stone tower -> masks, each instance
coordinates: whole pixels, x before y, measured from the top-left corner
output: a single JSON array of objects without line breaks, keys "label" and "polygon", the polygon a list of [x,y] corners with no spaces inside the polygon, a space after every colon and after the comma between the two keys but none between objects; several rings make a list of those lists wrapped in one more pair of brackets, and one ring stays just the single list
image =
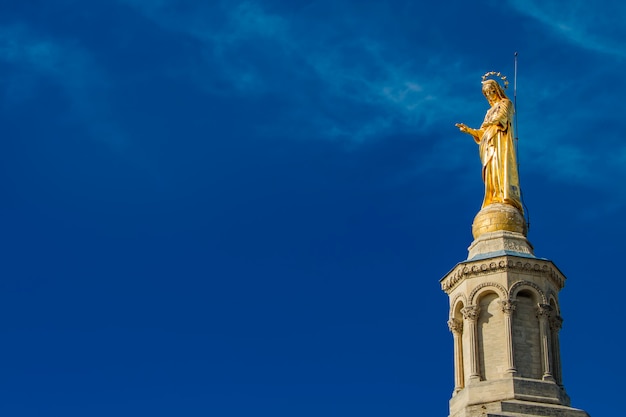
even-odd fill
[{"label": "stone tower", "polygon": [[530,416],[589,417],[586,412],[570,407],[570,400],[564,389],[561,373],[559,333],[562,322],[558,294],[564,285],[565,277],[550,260],[536,257],[532,247],[526,237],[526,226],[520,211],[508,204],[492,204],[483,208],[476,217],[473,226],[474,240],[469,248],[468,258],[457,265],[441,280],[442,289],[449,295],[450,307],[448,324],[454,339],[454,390],[450,403],[450,417],[517,417]]},{"label": "stone tower", "polygon": [[472,225],[474,240],[470,246],[468,258],[459,264],[441,280],[442,289],[449,295],[450,307],[448,324],[454,339],[455,388],[450,403],[450,417],[589,417],[586,412],[571,407],[562,382],[559,337],[562,322],[558,294],[564,285],[565,277],[550,260],[536,257],[532,246],[526,238],[527,226],[524,217],[513,133],[514,106],[505,93],[509,81],[499,72],[490,71],[482,76],[482,92],[490,106],[480,127],[476,130],[462,123],[456,124],[460,131],[471,136],[478,147],[485,189],[482,207]]}]

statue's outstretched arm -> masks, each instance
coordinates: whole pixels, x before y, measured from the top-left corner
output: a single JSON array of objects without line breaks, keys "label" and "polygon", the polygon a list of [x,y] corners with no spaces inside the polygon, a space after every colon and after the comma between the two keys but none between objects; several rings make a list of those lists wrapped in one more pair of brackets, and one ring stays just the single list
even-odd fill
[{"label": "statue's outstretched arm", "polygon": [[462,123],[458,123],[454,126],[458,127],[461,132],[471,135],[476,143],[480,143],[480,140],[482,135],[482,131],[480,130],[473,129]]}]

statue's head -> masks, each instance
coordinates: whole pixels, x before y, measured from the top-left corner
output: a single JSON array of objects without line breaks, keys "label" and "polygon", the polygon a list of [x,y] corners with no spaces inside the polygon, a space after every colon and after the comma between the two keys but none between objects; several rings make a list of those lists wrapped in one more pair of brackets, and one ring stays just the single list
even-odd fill
[{"label": "statue's head", "polygon": [[490,105],[492,105],[499,100],[507,98],[506,94],[505,94],[504,90],[496,80],[490,79],[486,79],[488,80],[482,81],[482,91],[484,95],[488,101]]},{"label": "statue's head", "polygon": [[[506,76],[501,74],[500,72],[491,71],[486,73],[482,77],[482,91],[485,96],[491,105],[500,100],[508,98],[504,91],[508,86],[508,81]],[[501,79],[505,85],[503,89],[496,79],[490,78],[488,77],[496,77]]]}]

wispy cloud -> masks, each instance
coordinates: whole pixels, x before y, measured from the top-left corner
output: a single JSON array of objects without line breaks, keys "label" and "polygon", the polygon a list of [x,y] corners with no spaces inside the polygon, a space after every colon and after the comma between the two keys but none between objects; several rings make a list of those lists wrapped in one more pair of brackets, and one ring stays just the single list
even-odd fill
[{"label": "wispy cloud", "polygon": [[614,209],[626,205],[626,190],[620,182],[626,177],[626,165],[623,160],[626,153],[626,145],[623,141],[621,132],[626,131],[626,125],[621,116],[621,98],[611,94],[612,89],[595,90],[596,83],[590,82],[561,82],[547,83],[544,77],[526,79],[527,84],[522,93],[524,104],[520,108],[518,117],[520,160],[523,172],[541,173],[546,180],[554,183],[573,184],[607,193],[607,200],[603,205],[603,209]]},{"label": "wispy cloud", "polygon": [[[309,136],[342,141],[353,146],[363,142],[402,135],[415,137],[417,146],[421,149],[413,171],[406,175],[418,176],[433,169],[441,170],[474,168],[472,148],[459,143],[466,138],[452,126],[456,122],[478,125],[487,108],[478,87],[473,95],[460,94],[456,87],[474,81],[462,67],[463,55],[453,62],[430,51],[420,54],[420,46],[415,46],[410,57],[389,39],[376,36],[376,32],[353,34],[350,23],[364,28],[376,24],[376,16],[351,15],[351,23],[340,15],[321,22],[304,16],[305,12],[291,9],[289,14],[265,7],[263,2],[244,2],[224,4],[200,5],[192,10],[173,11],[171,1],[150,2],[139,0],[125,0],[131,6],[166,30],[192,37],[203,47],[203,68],[193,70],[193,80],[200,86],[220,95],[220,88],[212,84],[208,70],[216,71],[229,87],[222,94],[240,94],[243,99],[254,96],[273,95],[287,101],[284,118],[275,119],[271,114],[266,125],[258,127],[257,132],[297,137]],[[576,85],[577,79],[548,84],[542,77],[525,79],[526,102],[532,102],[520,118],[522,158],[525,168],[544,173],[552,181],[584,184],[601,183],[608,177],[626,174],[619,161],[626,151],[620,148],[614,153],[599,146],[590,150],[578,126],[563,121],[592,117],[581,107],[564,106],[561,97],[567,93],[570,99],[584,102],[585,91]],[[586,49],[620,56],[624,53],[614,36],[595,34],[595,17],[609,18],[606,11],[582,12],[582,3],[575,1],[566,13],[553,0],[546,3],[510,0],[513,7],[555,30],[569,41]],[[441,164],[441,155],[445,155],[445,163]]]},{"label": "wispy cloud", "polygon": [[44,39],[36,39],[29,37],[24,29],[18,26],[4,27],[0,27],[0,59],[12,63],[21,63],[49,72],[57,73],[60,69],[61,57],[61,52],[58,47],[54,43]]},{"label": "wispy cloud", "polygon": [[566,40],[582,48],[620,57],[626,57],[626,50],[623,45],[626,37],[626,29],[623,23],[626,18],[626,4],[618,1],[601,1],[591,4],[587,1],[579,0],[571,0],[566,3],[558,0],[509,0],[508,3],[519,13],[531,17],[552,30]]},{"label": "wispy cloud", "polygon": [[[353,141],[363,141],[384,133],[392,127],[425,131],[433,126],[451,103],[443,98],[450,92],[446,84],[430,74],[441,70],[435,63],[423,62],[418,66],[416,62],[394,54],[394,48],[382,40],[363,35],[346,37],[336,35],[346,23],[341,19],[325,24],[326,29],[318,27],[318,23],[292,12],[289,16],[269,11],[256,2],[229,3],[229,7],[203,6],[175,14],[171,13],[169,2],[150,3],[138,0],[126,0],[129,4],[167,30],[186,34],[202,42],[205,48],[206,65],[220,70],[220,76],[228,81],[232,89],[242,94],[281,94],[294,102],[292,108],[305,107],[310,109],[305,121],[317,130],[318,136]],[[341,117],[343,112],[356,107],[361,108],[367,114],[359,118],[356,126],[351,123],[354,118]],[[198,85],[209,85],[199,72],[195,72]],[[216,15],[220,16],[221,24],[213,24]],[[310,85],[308,90],[302,91],[302,86]]]},{"label": "wispy cloud", "polygon": [[[621,98],[613,95],[610,88],[595,90],[597,84],[572,77],[567,82],[561,79],[549,83],[543,76],[525,79],[526,84],[521,94],[523,102],[518,110],[520,145],[524,147],[527,154],[527,163],[539,169],[549,166],[549,177],[588,182],[598,181],[609,164],[621,154],[620,148],[626,150],[626,146],[619,138],[619,132],[626,127],[626,123],[622,121],[620,106]],[[600,78],[604,75],[591,73],[592,78]],[[600,142],[604,146],[592,146]]]},{"label": "wispy cloud", "polygon": [[285,37],[288,33],[287,23],[283,17],[273,14],[267,13],[257,4],[247,2],[243,2],[233,9],[230,14],[231,22],[236,30],[232,33],[237,37],[244,38],[259,36],[264,36],[270,38],[277,38],[286,41]]},{"label": "wispy cloud", "polygon": [[[125,135],[112,119],[107,103],[106,91],[108,82],[106,77],[88,52],[73,42],[55,38],[38,33],[27,26],[14,24],[7,26],[0,26],[0,59],[21,69],[10,76],[7,100],[14,103],[28,99],[37,94],[36,84],[43,79],[50,80],[60,86],[67,95],[71,104],[70,115],[90,131],[92,137],[103,141],[116,148],[123,147],[126,142]],[[24,73],[32,74],[29,78],[25,78]]]}]

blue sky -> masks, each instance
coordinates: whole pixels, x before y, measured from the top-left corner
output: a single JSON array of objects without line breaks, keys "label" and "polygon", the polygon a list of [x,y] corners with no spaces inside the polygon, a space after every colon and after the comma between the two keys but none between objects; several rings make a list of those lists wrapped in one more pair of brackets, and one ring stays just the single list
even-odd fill
[{"label": "blue sky", "polygon": [[626,231],[626,152],[623,96],[626,91],[626,5],[616,1],[521,1],[437,2],[116,0],[0,2],[0,192],[2,373],[0,411],[10,416],[243,416],[446,415],[453,386],[452,338],[446,326],[448,303],[437,281],[467,255],[473,217],[483,201],[477,146],[453,126],[460,121],[477,128],[488,105],[480,93],[480,75],[495,69],[513,78],[513,52],[519,52],[517,91],[520,176],[531,224],[529,238],[538,256],[551,259],[569,278],[560,298],[565,322],[561,334],[564,382],[573,404],[596,416],[616,414],[626,368],[618,342],[622,312],[619,297],[626,289],[620,272]]}]

